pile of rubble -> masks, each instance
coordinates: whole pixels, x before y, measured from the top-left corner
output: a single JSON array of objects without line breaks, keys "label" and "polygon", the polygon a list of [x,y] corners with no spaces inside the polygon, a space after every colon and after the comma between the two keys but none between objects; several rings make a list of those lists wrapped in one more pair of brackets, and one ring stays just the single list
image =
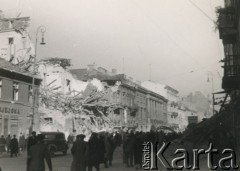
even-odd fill
[{"label": "pile of rubble", "polygon": [[183,137],[179,140],[180,144],[187,144],[187,146],[190,146],[194,148],[200,148],[200,147],[204,148],[209,146],[209,143],[214,143],[223,147],[225,147],[234,146],[234,142],[233,129],[234,117],[234,113],[230,108],[229,106],[226,108],[212,117],[208,119],[201,122],[193,129],[186,130],[186,131],[183,135]]}]

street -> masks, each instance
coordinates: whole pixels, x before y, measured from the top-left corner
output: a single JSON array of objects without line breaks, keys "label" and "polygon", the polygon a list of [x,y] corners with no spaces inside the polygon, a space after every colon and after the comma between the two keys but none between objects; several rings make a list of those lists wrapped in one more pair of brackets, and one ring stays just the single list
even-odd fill
[{"label": "street", "polygon": [[[2,171],[26,171],[26,153],[24,153],[24,154],[16,158],[15,157],[11,158],[10,159],[9,155],[3,154],[5,155],[0,155],[0,165],[2,169]],[[115,151],[114,154],[114,158],[112,167],[106,168],[105,169],[104,164],[100,164],[100,170],[109,171],[123,171],[121,170],[131,171],[136,170],[135,167],[125,167],[127,166],[122,163],[122,147],[118,147]],[[71,161],[72,163],[72,157],[69,151],[68,153],[65,157],[61,154],[56,154],[56,156],[52,158],[53,170],[54,171],[70,171]],[[204,160],[200,160],[200,170],[205,171],[209,170],[211,169],[207,168],[207,163],[206,159],[202,159]],[[158,162],[158,170],[167,170],[167,169],[163,167],[159,161]],[[166,156],[169,160],[170,156]],[[48,169],[46,165],[46,171],[48,171]]]},{"label": "street", "polygon": [[[0,165],[2,169],[2,171],[26,171],[26,155],[24,152],[24,154],[16,158],[15,157],[11,158],[5,154],[1,155],[0,156]],[[53,167],[53,171],[70,171],[71,161],[72,163],[72,157],[69,151],[68,153],[65,157],[61,154],[56,154],[56,155],[52,160]],[[135,170],[135,167],[133,167],[127,168],[122,162],[122,147],[118,147],[115,151],[114,154],[114,158],[112,166],[113,167],[105,168],[103,163],[100,166],[100,170],[119,171],[125,170],[128,171]],[[48,171],[47,165],[46,167],[46,171]]]}]

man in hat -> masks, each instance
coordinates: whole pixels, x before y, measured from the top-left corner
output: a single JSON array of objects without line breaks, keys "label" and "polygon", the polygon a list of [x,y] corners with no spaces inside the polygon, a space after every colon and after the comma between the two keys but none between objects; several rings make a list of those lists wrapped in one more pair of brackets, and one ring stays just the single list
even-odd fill
[{"label": "man in hat", "polygon": [[36,136],[36,132],[34,131],[32,131],[32,136],[30,136],[27,142],[27,153],[29,151],[30,147],[36,144],[37,142]]},{"label": "man in hat", "polygon": [[17,157],[18,151],[18,141],[15,134],[14,136],[13,134],[13,137],[10,142],[11,155],[10,155],[12,158],[14,153],[15,157]]},{"label": "man in hat", "polygon": [[85,135],[81,134],[76,136],[76,141],[75,141],[71,150],[73,157],[73,161],[71,167],[71,171],[86,171],[86,157],[87,147],[87,143],[84,141]]},{"label": "man in hat", "polygon": [[101,147],[100,144],[98,137],[98,134],[94,132],[93,132],[88,142],[87,149],[87,159],[88,171],[92,171],[92,168],[95,167],[96,171],[99,171],[100,157],[99,157],[101,152],[100,147]]},{"label": "man in hat", "polygon": [[5,152],[6,142],[6,141],[3,135],[2,135],[0,139],[0,154],[3,152]]},{"label": "man in hat", "polygon": [[36,138],[37,142],[36,144],[31,146],[28,153],[28,162],[26,163],[30,164],[27,166],[27,170],[30,171],[45,171],[45,167],[44,160],[45,159],[49,169],[49,171],[52,171],[52,164],[50,154],[48,150],[47,145],[45,145],[43,139],[44,141],[44,136],[43,134],[39,134]]}]

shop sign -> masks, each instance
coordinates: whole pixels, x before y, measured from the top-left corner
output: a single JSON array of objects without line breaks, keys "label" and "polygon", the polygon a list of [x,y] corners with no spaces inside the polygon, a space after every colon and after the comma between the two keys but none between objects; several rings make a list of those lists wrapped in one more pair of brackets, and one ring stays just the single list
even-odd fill
[{"label": "shop sign", "polygon": [[8,107],[0,107],[0,113],[13,114],[20,114],[20,110],[16,108]]}]

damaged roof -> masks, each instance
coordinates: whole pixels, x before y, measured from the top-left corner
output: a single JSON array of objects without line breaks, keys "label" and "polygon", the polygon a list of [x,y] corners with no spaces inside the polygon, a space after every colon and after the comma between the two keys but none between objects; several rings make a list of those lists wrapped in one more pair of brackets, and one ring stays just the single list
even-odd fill
[{"label": "damaged roof", "polygon": [[125,80],[125,75],[123,74],[109,75],[105,73],[103,73],[99,71],[94,69],[95,70],[81,69],[71,69],[70,71],[73,75],[74,76],[78,79],[84,81],[86,81],[90,79],[96,78],[102,81],[120,81]]},{"label": "damaged roof", "polygon": [[[30,77],[33,77],[34,75],[29,72],[24,70],[20,67],[17,65],[13,64],[10,62],[2,58],[0,58],[0,69],[1,69],[12,72],[22,75]],[[41,80],[41,78],[36,76],[35,77],[35,79]]]}]

